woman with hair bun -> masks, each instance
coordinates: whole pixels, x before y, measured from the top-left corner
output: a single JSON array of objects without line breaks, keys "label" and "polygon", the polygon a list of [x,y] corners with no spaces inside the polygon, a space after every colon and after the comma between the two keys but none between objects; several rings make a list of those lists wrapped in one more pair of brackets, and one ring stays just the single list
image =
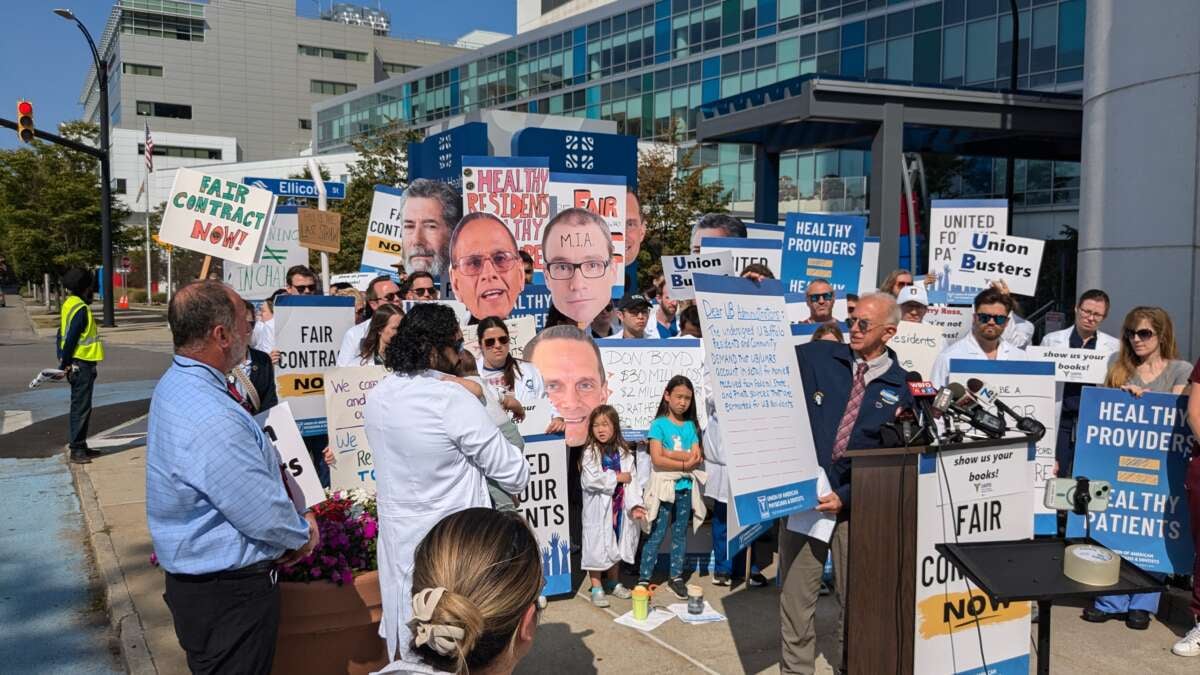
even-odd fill
[{"label": "woman with hair bun", "polygon": [[543,600],[540,596],[543,580],[538,541],[521,514],[484,508],[472,508],[449,515],[433,527],[417,547],[414,559],[410,654],[403,660],[393,662],[381,672],[417,675],[508,675],[531,649]]}]

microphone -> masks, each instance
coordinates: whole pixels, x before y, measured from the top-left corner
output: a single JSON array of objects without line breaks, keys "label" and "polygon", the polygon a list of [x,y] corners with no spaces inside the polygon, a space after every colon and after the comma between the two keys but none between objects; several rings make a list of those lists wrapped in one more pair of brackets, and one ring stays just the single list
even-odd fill
[{"label": "microphone", "polygon": [[920,428],[920,436],[915,436],[912,440],[922,442],[922,444],[930,444],[935,443],[938,435],[935,420],[935,415],[932,402],[939,392],[932,383],[923,379],[920,373],[913,371],[909,371],[906,376],[906,381],[910,394],[914,399],[917,408],[921,413],[919,418]]},{"label": "microphone", "polygon": [[1046,432],[1046,426],[1030,416],[1020,415],[998,398],[994,390],[977,378],[970,378],[967,382],[967,387],[976,399],[994,406],[998,411],[1014,419],[1017,424],[1017,429],[1023,432],[1035,442],[1042,439]]},{"label": "microphone", "polygon": [[978,402],[961,384],[951,382],[948,386],[955,400],[949,406],[949,411],[962,417],[974,428],[982,432],[990,438],[1002,438],[1007,429],[1004,419],[986,410]]}]

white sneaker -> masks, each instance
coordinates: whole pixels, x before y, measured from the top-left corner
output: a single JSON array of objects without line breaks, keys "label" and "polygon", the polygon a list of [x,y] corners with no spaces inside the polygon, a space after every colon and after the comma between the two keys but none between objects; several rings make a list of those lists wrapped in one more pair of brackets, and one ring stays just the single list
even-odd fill
[{"label": "white sneaker", "polygon": [[1200,623],[1197,623],[1191,630],[1172,647],[1172,652],[1176,655],[1184,657],[1193,657],[1200,656]]},{"label": "white sneaker", "polygon": [[610,591],[611,595],[620,599],[629,599],[632,595],[630,590],[625,587],[621,583],[617,583]]},{"label": "white sneaker", "polygon": [[602,588],[597,587],[591,590],[591,601],[594,606],[604,608],[611,606]]}]

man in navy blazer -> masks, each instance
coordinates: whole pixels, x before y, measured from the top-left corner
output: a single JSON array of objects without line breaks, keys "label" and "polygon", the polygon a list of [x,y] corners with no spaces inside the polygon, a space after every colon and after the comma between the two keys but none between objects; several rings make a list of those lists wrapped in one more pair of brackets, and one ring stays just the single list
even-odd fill
[{"label": "man in navy blazer", "polygon": [[[780,603],[782,643],[782,673],[812,674],[815,667],[815,609],[827,556],[832,552],[837,595],[844,611],[846,593],[846,565],[851,494],[850,459],[842,454],[848,449],[880,447],[880,426],[895,419],[899,410],[914,405],[906,383],[907,372],[886,344],[895,333],[901,314],[894,298],[885,292],[862,295],[849,321],[850,345],[818,340],[795,348],[818,461],[827,474],[833,491],[819,497],[818,511],[836,514],[837,520],[831,539],[825,542],[791,529],[793,521],[781,532],[780,555],[784,579]],[[836,654],[841,655],[844,612],[839,613]]]}]

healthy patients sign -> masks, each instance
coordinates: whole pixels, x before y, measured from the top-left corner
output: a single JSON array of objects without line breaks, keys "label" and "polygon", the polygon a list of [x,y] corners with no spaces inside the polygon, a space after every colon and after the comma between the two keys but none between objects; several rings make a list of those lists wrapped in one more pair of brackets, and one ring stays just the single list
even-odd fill
[{"label": "healthy patients sign", "polygon": [[782,278],[787,281],[787,292],[803,293],[808,282],[820,279],[830,282],[839,297],[858,292],[867,222],[865,217],[823,214],[789,213],[783,243]]},{"label": "healthy patients sign", "polygon": [[768,278],[759,283],[745,279],[695,273],[694,282],[719,425],[720,444],[727,457],[731,499],[740,528],[816,507],[817,464],[798,366],[792,345],[782,283]]},{"label": "healthy patients sign", "polygon": [[271,192],[185,168],[178,168],[159,230],[159,238],[165,243],[242,264],[250,264],[258,261],[265,235],[274,213],[276,198]]},{"label": "healthy patients sign", "polygon": [[[1091,536],[1129,561],[1149,572],[1191,574],[1194,553],[1190,532],[1189,513],[1184,480],[1187,473],[1193,439],[1186,422],[1187,397],[1161,393],[1144,393],[1139,399],[1121,390],[1085,386],[1081,393],[1074,473],[1095,480],[1108,480],[1113,487],[1108,508],[1105,512],[1090,512]],[[1082,518],[1072,515],[1068,524],[1068,536],[1081,536],[1085,533]]]}]

